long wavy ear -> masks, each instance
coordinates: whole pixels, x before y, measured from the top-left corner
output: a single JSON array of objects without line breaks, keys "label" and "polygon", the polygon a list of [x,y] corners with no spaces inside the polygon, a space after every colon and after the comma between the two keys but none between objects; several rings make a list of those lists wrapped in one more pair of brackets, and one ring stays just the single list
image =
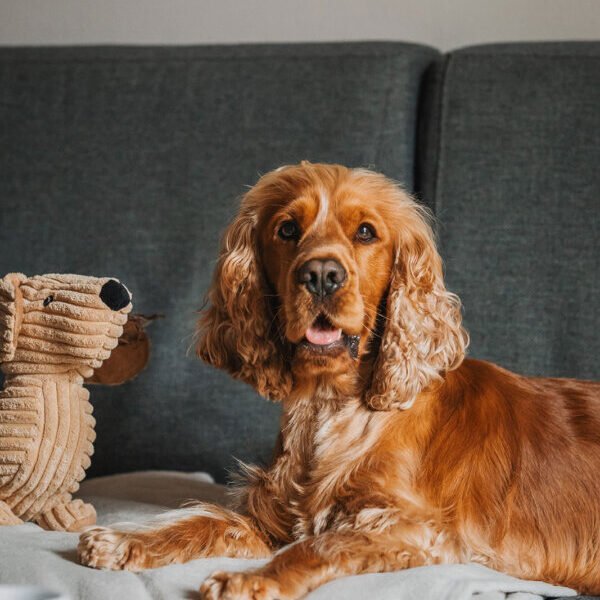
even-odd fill
[{"label": "long wavy ear", "polygon": [[387,298],[386,317],[378,356],[375,363],[371,387],[366,398],[368,405],[375,410],[406,409],[411,407],[417,395],[431,383],[441,378],[443,373],[459,366],[463,359],[469,337],[461,325],[461,305],[458,297],[446,290],[443,279],[441,259],[436,249],[431,229],[421,214],[421,210],[414,205],[410,210],[409,218],[404,222],[396,250],[396,257]]},{"label": "long wavy ear", "polygon": [[276,332],[277,325],[268,301],[269,295],[258,259],[256,234],[257,212],[251,197],[247,195],[242,202],[240,212],[223,236],[220,255],[208,295],[208,307],[202,312],[199,322],[199,339],[196,347],[198,355],[207,363],[227,371],[235,377],[251,385],[262,395],[273,400],[281,400],[287,396],[291,388],[291,375],[286,363],[286,354]]}]

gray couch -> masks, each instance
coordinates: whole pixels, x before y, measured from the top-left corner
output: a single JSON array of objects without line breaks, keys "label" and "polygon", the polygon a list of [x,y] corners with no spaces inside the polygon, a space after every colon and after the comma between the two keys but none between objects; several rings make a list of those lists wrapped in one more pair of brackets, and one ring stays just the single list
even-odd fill
[{"label": "gray couch", "polygon": [[258,398],[249,388],[200,363],[194,355],[192,329],[211,275],[220,233],[236,209],[236,198],[264,172],[281,164],[305,159],[371,167],[401,181],[436,213],[449,287],[461,296],[472,341],[470,354],[527,374],[598,378],[600,303],[600,43],[547,43],[490,45],[463,49],[444,55],[429,47],[399,43],[351,43],[345,44],[185,47],[0,48],[0,272],[73,272],[117,276],[134,292],[135,311],[164,313],[166,318],[152,325],[153,354],[149,367],[138,379],[119,388],[94,388],[92,397],[98,422],[96,450],[89,476],[145,469],[203,470],[223,481],[234,456],[250,462],[269,459],[277,427],[279,408]]}]

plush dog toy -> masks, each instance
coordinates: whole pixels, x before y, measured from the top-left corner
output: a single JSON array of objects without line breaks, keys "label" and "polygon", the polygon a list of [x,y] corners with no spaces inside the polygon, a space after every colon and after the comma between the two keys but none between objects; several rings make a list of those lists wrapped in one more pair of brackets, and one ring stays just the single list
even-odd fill
[{"label": "plush dog toy", "polygon": [[28,278],[21,274],[9,274],[0,280],[0,366],[5,376],[4,388],[0,395],[0,524],[16,524],[32,520],[46,529],[75,531],[96,522],[95,507],[72,498],[90,463],[95,435],[89,391],[83,387],[84,379],[90,377],[116,347],[131,309],[131,293],[116,279],[68,275],[45,275]]}]

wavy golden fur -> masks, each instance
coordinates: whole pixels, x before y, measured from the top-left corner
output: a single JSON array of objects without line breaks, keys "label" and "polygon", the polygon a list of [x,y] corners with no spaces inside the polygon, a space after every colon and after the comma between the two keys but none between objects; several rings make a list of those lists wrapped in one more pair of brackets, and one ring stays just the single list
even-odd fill
[{"label": "wavy golden fur", "polygon": [[467,336],[461,326],[460,301],[444,287],[441,263],[425,211],[394,183],[371,171],[302,162],[267,174],[244,197],[239,214],[225,234],[207,307],[200,320],[198,352],[203,359],[255,387],[264,396],[283,403],[281,430],[273,462],[268,468],[246,466],[238,513],[202,503],[152,527],[128,532],[99,527],[83,534],[79,548],[82,561],[90,566],[137,570],[204,556],[272,557],[264,567],[243,573],[214,573],[200,588],[203,598],[297,599],[327,581],[344,575],[395,570],[419,565],[474,561],[519,577],[567,585],[588,593],[600,593],[600,384],[563,379],[528,378],[488,363],[464,358]]}]

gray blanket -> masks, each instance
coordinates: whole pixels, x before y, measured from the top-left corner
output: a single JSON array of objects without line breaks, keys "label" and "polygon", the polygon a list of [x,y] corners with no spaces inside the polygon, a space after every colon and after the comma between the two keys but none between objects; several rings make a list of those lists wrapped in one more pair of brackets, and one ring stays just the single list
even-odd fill
[{"label": "gray blanket", "polygon": [[[198,597],[197,591],[203,579],[215,570],[243,570],[259,565],[265,561],[221,558],[201,559],[182,565],[174,565],[138,573],[93,570],[78,564],[76,554],[77,534],[44,531],[35,525],[29,523],[10,527],[0,527],[0,584],[33,584],[65,594],[71,599],[104,600],[108,598],[134,600],[190,599]],[[308,595],[311,600],[349,599],[354,600],[369,598],[376,600],[460,600],[474,598],[481,600],[532,600],[542,596],[553,597],[576,595],[574,591],[537,582],[523,581],[495,572],[479,565],[445,565],[412,569],[393,573],[353,576],[330,582]],[[121,521],[139,521],[175,507],[190,498],[225,503],[224,488],[213,483],[209,475],[198,473],[154,472],[150,471],[92,479],[83,483],[80,496],[96,505],[100,525]],[[0,600],[3,600],[3,589],[0,585]]]}]

